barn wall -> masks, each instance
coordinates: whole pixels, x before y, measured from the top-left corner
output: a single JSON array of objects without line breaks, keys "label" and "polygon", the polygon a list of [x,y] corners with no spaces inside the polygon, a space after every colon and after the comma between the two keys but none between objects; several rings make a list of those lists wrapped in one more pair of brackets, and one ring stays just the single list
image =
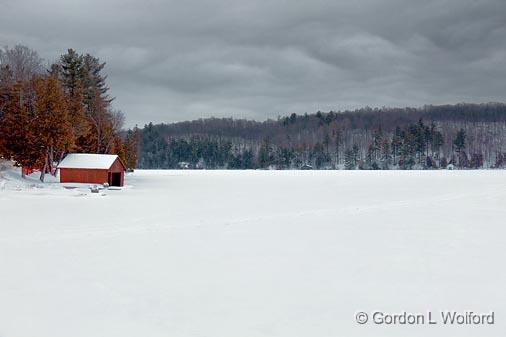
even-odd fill
[{"label": "barn wall", "polygon": [[67,182],[80,183],[86,183],[103,184],[108,182],[108,170],[94,169],[78,169],[60,168],[60,182],[63,183]]},{"label": "barn wall", "polygon": [[110,169],[110,172],[121,172],[121,182],[120,186],[124,186],[124,175],[125,169],[119,159],[116,159]]},{"label": "barn wall", "polygon": [[124,166],[119,159],[116,159],[110,169],[91,169],[69,168],[60,168],[60,183],[81,183],[100,184],[109,183],[109,173],[121,173],[121,181],[120,186],[124,186],[124,174],[125,170]]},{"label": "barn wall", "polygon": [[122,164],[120,163],[119,159],[116,159],[110,169],[111,172],[123,172],[125,170]]}]

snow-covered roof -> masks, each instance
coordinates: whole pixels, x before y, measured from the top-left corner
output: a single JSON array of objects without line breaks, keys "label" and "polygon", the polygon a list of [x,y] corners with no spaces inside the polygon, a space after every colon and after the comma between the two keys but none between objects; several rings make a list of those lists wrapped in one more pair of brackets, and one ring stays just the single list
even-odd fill
[{"label": "snow-covered roof", "polygon": [[117,155],[105,154],[91,154],[75,153],[71,153],[66,156],[58,166],[58,168],[71,168],[94,169],[109,169],[118,157]]}]

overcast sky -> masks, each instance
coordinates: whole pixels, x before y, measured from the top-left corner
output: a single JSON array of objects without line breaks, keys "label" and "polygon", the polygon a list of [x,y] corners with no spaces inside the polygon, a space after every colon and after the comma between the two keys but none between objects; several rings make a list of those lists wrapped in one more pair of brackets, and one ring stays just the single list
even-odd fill
[{"label": "overcast sky", "polygon": [[506,101],[506,0],[500,0],[308,0],[304,1],[290,0],[185,0],[173,1],[151,0],[6,0],[0,0],[0,45],[23,44],[37,50],[47,61],[52,61],[69,48],[94,54],[107,63],[106,71],[112,95],[116,97],[114,107],[125,112],[128,126],[150,122],[169,122],[213,116],[233,116],[263,120],[294,112],[298,113],[334,110],[371,106],[418,106],[426,104],[501,101]]}]

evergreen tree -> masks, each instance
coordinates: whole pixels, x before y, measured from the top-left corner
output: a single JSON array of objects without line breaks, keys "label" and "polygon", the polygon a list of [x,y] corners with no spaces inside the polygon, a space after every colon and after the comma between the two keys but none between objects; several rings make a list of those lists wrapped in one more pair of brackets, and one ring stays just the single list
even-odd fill
[{"label": "evergreen tree", "polygon": [[286,169],[290,168],[292,164],[292,160],[294,159],[294,152],[292,149],[284,148],[279,148],[276,157],[277,157],[276,166],[281,169]]},{"label": "evergreen tree", "polygon": [[326,157],[330,157],[329,149],[330,141],[330,137],[328,133],[325,133],[323,140],[323,146],[325,147],[325,151]]},{"label": "evergreen tree", "polygon": [[72,49],[69,49],[68,52],[60,57],[60,63],[56,65],[58,74],[66,94],[68,102],[69,118],[71,122],[75,138],[76,150],[80,152],[86,151],[86,136],[91,133],[91,126],[86,114],[83,83],[85,79],[86,74],[83,63],[83,56]]},{"label": "evergreen tree", "polygon": [[258,163],[259,167],[264,168],[266,168],[271,165],[272,161],[272,149],[270,144],[269,139],[266,138],[260,147],[258,154]]},{"label": "evergreen tree", "polygon": [[425,134],[426,136],[425,130],[425,126],[421,118],[419,120],[417,125],[412,127],[413,133],[415,137],[415,143],[416,155],[418,158],[418,163],[423,164],[424,164],[424,156],[427,144]]},{"label": "evergreen tree", "polygon": [[392,143],[391,148],[393,160],[393,164],[397,166],[397,158],[399,157],[401,152],[402,140],[401,135],[402,137],[401,130],[401,129],[398,125],[395,129],[394,136],[393,134],[391,145]]},{"label": "evergreen tree", "polygon": [[336,165],[336,169],[340,162],[340,149],[342,142],[343,138],[342,131],[339,129],[337,129],[335,133],[335,151]]},{"label": "evergreen tree", "polygon": [[476,169],[478,169],[482,167],[484,162],[483,155],[484,154],[478,153],[473,153],[470,160],[469,167]]},{"label": "evergreen tree", "polygon": [[455,150],[458,154],[462,151],[465,150],[466,144],[465,145],[466,139],[466,135],[465,131],[461,128],[457,133],[456,137],[454,141]]},{"label": "evergreen tree", "polygon": [[355,169],[355,163],[353,151],[351,149],[347,149],[345,152],[344,156],[345,164],[345,168],[346,170],[350,170]]},{"label": "evergreen tree", "polygon": [[84,90],[84,104],[90,109],[93,105],[93,101],[99,97],[104,103],[108,107],[112,100],[107,93],[109,89],[106,84],[107,76],[101,74],[106,64],[105,62],[101,63],[99,59],[89,54],[87,54],[82,57],[83,84]]},{"label": "evergreen tree", "polygon": [[371,153],[372,159],[374,162],[379,159],[379,155],[381,150],[381,145],[383,136],[382,131],[383,130],[379,129],[374,132],[372,145],[371,148]]},{"label": "evergreen tree", "polygon": [[431,142],[432,148],[432,152],[433,156],[435,159],[439,159],[440,155],[441,148],[444,143],[444,139],[442,134],[440,131],[436,130],[436,126],[433,122],[431,126],[432,140],[432,144]]},{"label": "evergreen tree", "polygon": [[349,170],[356,169],[359,161],[359,149],[358,145],[354,144],[351,149],[346,150],[345,153],[345,169]]},{"label": "evergreen tree", "polygon": [[373,144],[370,144],[367,151],[366,156],[365,164],[365,169],[371,169],[374,163],[377,167],[377,163],[375,161],[375,148]]},{"label": "evergreen tree", "polygon": [[73,96],[77,91],[82,91],[83,86],[82,83],[86,76],[85,71],[83,65],[83,56],[78,54],[74,49],[68,49],[67,53],[61,56],[60,59],[59,67],[61,70],[59,71],[62,84],[66,91],[69,96]]},{"label": "evergreen tree", "polygon": [[114,148],[124,148],[119,143],[117,131],[114,126],[114,116],[109,110],[110,104],[112,100],[107,93],[109,89],[106,84],[107,77],[101,73],[106,65],[90,54],[82,55],[70,48],[65,55],[61,55],[58,73],[68,99],[69,114],[76,140],[76,150],[82,152],[108,153],[114,152]]},{"label": "evergreen tree", "polygon": [[493,167],[496,168],[501,168],[505,166],[506,164],[506,153],[498,152],[497,151],[495,162]]},{"label": "evergreen tree", "polygon": [[330,159],[325,152],[324,147],[322,143],[317,142],[313,148],[313,149],[311,153],[311,158],[316,168],[322,168],[329,160]]},{"label": "evergreen tree", "polygon": [[388,139],[384,138],[381,143],[380,148],[381,146],[381,169],[382,169],[386,170],[390,168],[391,162],[391,154],[390,143]]},{"label": "evergreen tree", "polygon": [[360,158],[359,157],[359,146],[356,144],[354,144],[352,148],[352,152],[353,158],[352,156],[354,166],[355,166],[356,168],[359,163]]},{"label": "evergreen tree", "polygon": [[247,149],[249,150],[245,150],[242,154],[242,168],[245,169],[251,169],[255,167],[254,164],[254,155],[252,151],[253,150]]},{"label": "evergreen tree", "polygon": [[461,167],[468,167],[469,165],[469,161],[467,155],[465,151],[466,145],[466,135],[465,131],[461,128],[457,133],[453,143],[456,154],[456,156],[458,160],[458,166]]}]

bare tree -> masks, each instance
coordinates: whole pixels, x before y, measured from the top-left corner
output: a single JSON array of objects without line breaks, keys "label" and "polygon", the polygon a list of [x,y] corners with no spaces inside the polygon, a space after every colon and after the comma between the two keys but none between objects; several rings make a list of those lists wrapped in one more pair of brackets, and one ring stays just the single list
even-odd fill
[{"label": "bare tree", "polygon": [[123,112],[119,110],[114,110],[110,112],[111,114],[112,129],[115,134],[118,134],[122,129],[124,125],[125,120],[125,116]]},{"label": "bare tree", "polygon": [[17,45],[12,48],[6,46],[0,50],[0,69],[4,69],[4,75],[7,68],[12,77],[11,80],[15,82],[18,81],[25,81],[31,79],[34,75],[44,73],[43,59],[39,56],[37,52],[23,45]]},{"label": "bare tree", "polygon": [[113,110],[109,112],[110,124],[110,131],[107,137],[104,137],[105,143],[105,152],[107,153],[110,151],[111,147],[114,143],[116,136],[121,132],[124,125],[125,119],[125,115],[119,110]]}]

